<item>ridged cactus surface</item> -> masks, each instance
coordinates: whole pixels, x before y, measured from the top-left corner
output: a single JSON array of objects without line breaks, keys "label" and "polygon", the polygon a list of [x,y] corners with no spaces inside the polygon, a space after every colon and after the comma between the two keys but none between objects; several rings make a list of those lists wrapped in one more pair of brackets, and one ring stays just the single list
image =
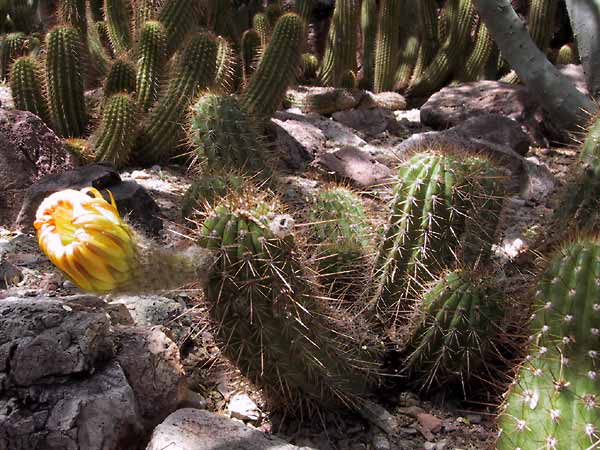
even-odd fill
[{"label": "ridged cactus surface", "polygon": [[195,210],[204,210],[209,205],[215,205],[215,201],[231,193],[238,192],[242,192],[247,181],[245,177],[235,172],[223,172],[221,173],[213,173],[197,177],[185,193],[182,203],[182,216],[185,218],[192,216]]},{"label": "ridged cactus surface", "polygon": [[11,65],[14,60],[21,56],[23,56],[28,52],[27,37],[23,32],[13,32],[15,33],[10,33],[5,36],[0,37],[0,80],[8,79]]},{"label": "ridged cactus surface", "polygon": [[58,134],[64,137],[79,137],[85,134],[88,119],[84,99],[84,80],[83,76],[84,66],[82,59],[82,37],[76,29],[68,26],[57,26],[46,34],[46,62],[45,66],[46,80],[46,87],[52,127]]},{"label": "ridged cactus surface", "polygon": [[362,34],[363,54],[362,65],[363,69],[362,80],[361,84],[365,89],[372,90],[373,86],[375,62],[375,55],[377,32],[378,9],[376,0],[363,0],[361,6],[361,12],[360,21]]},{"label": "ridged cactus surface", "polygon": [[564,245],[555,255],[537,285],[535,296],[534,312],[530,326],[530,345],[528,353],[508,394],[499,422],[501,433],[497,446],[498,450],[523,449],[588,450],[600,446],[600,301],[600,243],[597,238],[580,237]]},{"label": "ridged cactus surface", "polygon": [[259,61],[259,58],[261,54],[261,38],[255,29],[249,29],[243,33],[241,41],[241,49],[240,54],[241,56],[243,83],[245,87],[247,85],[251,78]]},{"label": "ridged cactus surface", "polygon": [[61,0],[59,3],[57,12],[59,23],[61,23],[72,26],[81,32],[83,38],[87,32],[86,5],[85,0]]},{"label": "ridged cactus surface", "polygon": [[136,93],[139,106],[142,111],[148,111],[158,98],[166,60],[166,33],[161,23],[157,21],[148,21],[143,24],[140,34],[140,41],[137,53]]},{"label": "ridged cactus surface", "polygon": [[199,3],[195,0],[165,0],[164,4],[157,19],[164,25],[167,36],[167,54],[170,55],[179,49],[189,33],[193,31],[196,22],[199,16]]},{"label": "ridged cactus surface", "polygon": [[242,95],[241,100],[242,107],[249,113],[259,118],[268,117],[274,113],[283,99],[288,87],[293,81],[299,67],[304,35],[304,25],[301,18],[297,14],[289,13],[279,18],[270,41],[250,82]]},{"label": "ridged cactus surface", "polygon": [[118,55],[124,53],[130,49],[132,44],[131,27],[131,3],[127,0],[104,0],[104,13],[108,34],[113,51]]},{"label": "ridged cactus surface", "polygon": [[132,62],[124,58],[119,58],[113,62],[104,83],[104,96],[107,98],[116,93],[123,92],[131,93],[135,92],[136,84],[136,67]]},{"label": "ridged cactus surface", "polygon": [[[396,72],[398,61],[398,55],[400,36],[400,29],[398,25],[398,21],[401,13],[402,0],[382,0],[380,6],[378,20],[378,26],[376,38],[376,46],[374,76],[374,92],[376,93],[393,90]],[[416,55],[418,47],[414,46],[414,60],[416,60]]]},{"label": "ridged cactus surface", "polygon": [[559,2],[558,0],[531,0],[530,2],[527,25],[532,39],[542,51],[546,51],[554,34],[555,28],[556,15]]},{"label": "ridged cactus surface", "polygon": [[42,89],[42,79],[40,69],[36,60],[29,56],[23,56],[14,61],[11,71],[11,76],[10,85],[15,107],[20,110],[29,111],[41,118],[45,123],[49,124],[49,118],[47,105]]}]

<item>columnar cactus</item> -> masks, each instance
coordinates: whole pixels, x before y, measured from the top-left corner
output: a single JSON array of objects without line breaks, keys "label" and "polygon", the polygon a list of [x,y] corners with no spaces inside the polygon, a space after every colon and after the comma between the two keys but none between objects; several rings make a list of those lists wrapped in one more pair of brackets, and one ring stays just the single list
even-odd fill
[{"label": "columnar cactus", "polygon": [[84,67],[82,59],[82,38],[80,34],[75,28],[68,26],[58,26],[47,33],[46,40],[46,62],[45,66],[46,82],[46,89],[50,112],[51,127],[60,135],[64,137],[79,137],[85,134],[88,118],[85,107],[84,94],[84,80],[83,75]]},{"label": "columnar cactus", "polygon": [[190,38],[175,66],[174,74],[168,85],[165,96],[160,99],[156,106],[152,111],[140,138],[138,157],[142,163],[153,163],[167,159],[174,154],[183,137],[186,117],[190,104],[202,89],[206,89],[214,82],[216,71],[217,44],[214,38],[206,33],[198,33]]},{"label": "columnar cactus", "polygon": [[15,107],[20,110],[24,110],[32,112],[42,119],[45,123],[49,123],[49,116],[46,101],[43,95],[41,74],[36,60],[29,56],[24,56],[15,60],[12,66],[10,85]]},{"label": "columnar cactus", "polygon": [[549,266],[540,279],[534,299],[534,312],[530,325],[531,334],[529,351],[507,396],[499,421],[501,432],[497,446],[499,450],[529,449],[586,450],[596,448],[600,443],[600,377],[599,373],[600,343],[600,243],[597,238],[580,237],[564,245],[551,260]]},{"label": "columnar cactus", "polygon": [[289,13],[281,17],[277,23],[270,41],[250,82],[246,88],[241,98],[241,105],[248,113],[261,119],[272,115],[277,109],[284,97],[288,87],[293,81],[299,67],[304,35],[304,25],[301,18],[295,14]]},{"label": "columnar cactus", "polygon": [[238,193],[235,199],[224,200],[209,213],[202,226],[202,245],[217,252],[217,261],[205,291],[210,316],[217,329],[216,334],[224,354],[236,363],[242,373],[262,387],[273,408],[284,408],[299,413],[315,409],[352,409],[360,405],[361,398],[369,392],[373,378],[368,375],[371,368],[364,342],[354,339],[353,325],[334,321],[335,312],[328,309],[315,289],[304,263],[299,258],[293,235],[293,219],[289,216],[275,214],[272,198],[266,204]]},{"label": "columnar cactus", "polygon": [[243,77],[243,83],[245,87],[251,78],[259,61],[261,53],[261,39],[258,33],[253,29],[248,29],[243,33],[241,41],[241,54]]},{"label": "columnar cactus", "polygon": [[247,181],[243,175],[235,172],[224,172],[215,174],[205,175],[196,178],[186,192],[182,202],[182,216],[185,218],[192,216],[196,210],[202,210],[206,209],[207,205],[214,205],[217,200],[235,192],[241,193]]},{"label": "columnar cactus", "polygon": [[98,129],[94,132],[90,138],[90,142],[94,150],[97,161],[108,161],[118,168],[124,167],[129,160],[135,141],[136,136],[135,132],[137,124],[137,114],[138,110],[134,99],[126,93],[118,93],[111,96],[106,100],[102,113],[101,123]]},{"label": "columnar cactus", "polygon": [[142,111],[147,112],[158,98],[164,67],[166,60],[166,33],[161,23],[157,21],[148,21],[143,24],[140,34],[140,40],[139,47],[137,51],[137,63],[136,86],[137,101]]},{"label": "columnar cactus", "polygon": [[60,0],[57,13],[59,22],[73,27],[80,31],[83,38],[86,35],[87,31],[86,6],[85,0]]},{"label": "columnar cactus", "polygon": [[208,25],[210,30],[219,36],[227,36],[228,23],[231,19],[232,8],[232,4],[231,0],[208,0],[207,5]]},{"label": "columnar cactus", "polygon": [[107,25],[108,34],[112,48],[116,55],[128,51],[131,47],[132,42],[131,29],[131,15],[130,2],[127,0],[104,0],[104,9],[105,21]]},{"label": "columnar cactus", "polygon": [[139,35],[143,32],[146,22],[155,22],[163,5],[164,0],[135,0],[134,9],[134,28],[137,34]]},{"label": "columnar cactus", "polygon": [[257,13],[253,18],[253,28],[258,34],[260,36],[261,46],[264,49],[267,45],[270,39],[272,29],[264,13]]},{"label": "columnar cactus", "polygon": [[579,62],[579,57],[576,45],[573,43],[564,44],[559,50],[555,62],[557,65],[578,64]]},{"label": "columnar cactus", "polygon": [[[374,92],[390,91],[394,88],[395,77],[398,61],[398,46],[400,38],[400,30],[398,26],[398,19],[401,13],[402,0],[382,0],[379,11],[377,36],[376,37],[376,45],[374,77]],[[416,59],[418,46],[411,44],[413,64]]]},{"label": "columnar cactus", "polygon": [[400,168],[391,206],[391,216],[375,265],[369,303],[374,307],[372,314],[378,315],[384,326],[393,332],[398,320],[419,295],[420,287],[459,259],[467,259],[469,264],[490,252],[497,220],[490,219],[498,209],[497,205],[499,173],[485,157],[457,155],[431,151],[416,154]]},{"label": "columnar cactus", "polygon": [[[418,63],[419,53],[421,47],[419,39],[416,35],[409,35],[406,39],[404,46],[400,54],[399,62],[394,77],[394,89],[403,89],[408,86]],[[420,57],[424,57],[422,53]],[[389,88],[385,90],[390,90]]]},{"label": "columnar cactus", "polygon": [[171,55],[178,49],[192,30],[199,16],[199,3],[195,0],[166,0],[160,12],[158,19],[164,26],[167,34],[167,54]]},{"label": "columnar cactus", "polygon": [[296,0],[295,5],[295,11],[304,21],[308,27],[312,14],[315,3],[315,0]]},{"label": "columnar cactus", "polygon": [[437,4],[436,0],[419,0],[417,4],[420,48],[420,56],[414,70],[413,78],[418,79],[434,57],[438,49],[440,41],[438,33],[438,17]]},{"label": "columnar cactus", "polygon": [[135,92],[136,84],[136,67],[132,62],[124,58],[119,58],[113,62],[104,83],[104,97],[107,98],[116,93],[123,92],[131,93]]},{"label": "columnar cactus", "polygon": [[357,67],[356,59],[357,37],[356,29],[358,25],[360,10],[360,4],[358,0],[340,0],[336,2],[327,39],[326,47],[319,76],[322,83],[326,86],[334,86],[339,87],[342,77],[346,75],[349,70],[356,71]]},{"label": "columnar cactus", "polygon": [[480,21],[475,42],[475,46],[466,61],[464,66],[464,70],[460,78],[465,81],[473,81],[478,79],[483,73],[493,52],[495,44],[487,27],[483,21]]},{"label": "columnar cactus", "polygon": [[27,54],[29,49],[27,37],[23,32],[14,32],[7,35],[0,40],[0,80],[7,79],[9,76],[9,72],[12,62],[19,57]]},{"label": "columnar cactus", "polygon": [[228,40],[220,36],[216,38],[218,43],[217,62],[217,70],[215,78],[215,86],[222,94],[228,94],[233,92],[237,83],[236,74],[238,73],[239,63],[236,50]]},{"label": "columnar cactus", "polygon": [[363,51],[363,58],[362,63],[363,71],[361,84],[365,89],[372,90],[373,86],[375,62],[375,50],[377,35],[377,26],[378,12],[376,0],[363,0],[361,7],[361,24]]},{"label": "columnar cactus", "polygon": [[527,24],[529,32],[533,40],[542,51],[546,51],[553,36],[555,21],[559,0],[531,0],[530,5]]},{"label": "columnar cactus", "polygon": [[457,382],[466,391],[469,387],[469,382],[473,376],[486,371],[486,364],[496,351],[497,337],[501,332],[504,312],[501,306],[499,296],[492,283],[490,277],[479,273],[460,269],[449,272],[438,278],[426,292],[418,307],[405,352],[403,371],[412,378],[419,388],[425,391],[443,386],[447,388],[449,383]]}]

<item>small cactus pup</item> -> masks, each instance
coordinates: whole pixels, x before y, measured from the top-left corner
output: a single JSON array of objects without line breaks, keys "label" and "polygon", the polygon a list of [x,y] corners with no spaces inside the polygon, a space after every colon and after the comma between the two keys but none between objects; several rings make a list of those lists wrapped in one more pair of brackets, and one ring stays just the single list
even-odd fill
[{"label": "small cactus pup", "polygon": [[564,244],[553,257],[538,283],[534,299],[534,312],[530,325],[530,345],[527,355],[507,395],[499,420],[500,435],[497,444],[497,450],[535,450],[539,449],[572,450],[590,450],[600,446],[600,268],[600,241],[594,237],[580,237]]},{"label": "small cactus pup", "polygon": [[124,92],[131,93],[135,92],[136,84],[136,68],[134,64],[125,58],[119,58],[113,62],[104,83],[104,96],[106,99],[115,93]]},{"label": "small cactus pup", "polygon": [[260,119],[269,117],[276,111],[284,97],[289,86],[294,80],[299,67],[302,48],[304,44],[304,23],[298,15],[291,13],[284,15],[278,20],[269,43],[252,78],[241,97],[241,106],[250,114]]},{"label": "small cactus pup", "polygon": [[166,33],[162,24],[157,21],[148,21],[143,24],[140,34],[140,38],[139,47],[137,51],[137,63],[136,86],[135,90],[137,95],[137,100],[142,111],[147,112],[158,98],[165,62],[166,64]]},{"label": "small cactus pup", "polygon": [[237,97],[230,95],[219,95],[208,93],[201,97],[192,109],[190,132],[190,138],[196,153],[197,162],[206,166],[205,172],[210,172],[214,170],[233,169],[244,171],[250,174],[260,174],[264,177],[270,174],[267,162],[266,144],[261,137],[251,116],[241,109]]},{"label": "small cactus pup", "polygon": [[497,180],[501,179],[499,172],[489,159],[482,156],[470,155],[448,149],[422,151],[411,157],[399,170],[386,231],[380,246],[372,275],[373,279],[369,303],[375,320],[383,325],[389,335],[395,337],[399,323],[419,295],[422,286],[444,270],[461,260],[471,263],[491,253],[492,240],[497,224],[495,214],[498,208],[495,199],[499,197]]},{"label": "small cactus pup", "polygon": [[50,112],[51,125],[55,132],[64,137],[80,137],[84,135],[87,127],[88,119],[84,98],[84,79],[83,75],[84,65],[82,58],[83,47],[81,34],[74,28],[69,26],[57,26],[48,32],[46,36],[46,61],[45,65],[46,83],[46,91]]},{"label": "small cactus pup", "polygon": [[293,234],[294,222],[290,216],[278,214],[273,198],[260,198],[257,191],[245,194],[235,194],[223,200],[208,213],[200,231],[200,241],[202,245],[217,252],[217,260],[205,291],[205,297],[223,354],[233,361],[244,375],[260,386],[273,409],[287,409],[299,414],[323,410],[347,410],[359,407],[362,398],[370,393],[374,379],[370,371],[376,366],[369,362],[365,343],[354,335],[358,322],[348,323],[335,319],[335,312],[328,309],[312,280],[305,263],[300,257]]},{"label": "small cactus pup", "polygon": [[482,273],[465,269],[457,269],[444,274],[434,281],[426,292],[417,308],[411,333],[405,351],[403,372],[409,376],[417,387],[424,391],[441,387],[447,388],[449,383],[455,383],[461,386],[465,396],[468,391],[477,375],[488,379],[493,372],[486,363],[494,358],[497,351],[496,347],[501,330],[504,313],[499,296],[491,277]]},{"label": "small cactus pup", "polygon": [[113,197],[109,192],[110,202],[104,199],[101,193],[92,187],[79,190],[68,189],[54,193],[44,199],[37,210],[34,225],[40,247],[54,265],[79,287],[86,291],[98,293],[130,293],[156,292],[180,287],[186,283],[202,281],[213,261],[210,254],[199,247],[191,247],[184,252],[174,252],[148,242],[129,225],[122,220]]},{"label": "small cactus pup", "polygon": [[104,106],[100,125],[90,138],[90,142],[94,150],[97,161],[109,161],[117,168],[121,168],[125,166],[129,159],[135,143],[138,112],[137,106],[133,98],[125,92],[112,95],[108,98]]},{"label": "small cactus pup", "polygon": [[360,196],[347,188],[335,185],[319,192],[310,206],[310,211],[308,217],[310,225],[311,242],[315,242],[314,255],[319,273],[319,281],[327,290],[331,298],[339,300],[341,307],[352,307],[346,303],[356,300],[367,282],[368,264],[368,256],[371,252],[372,240],[372,232],[369,220]]},{"label": "small cactus pup", "polygon": [[246,86],[249,82],[259,61],[261,53],[261,40],[259,34],[253,29],[248,29],[243,34],[241,40],[241,49],[240,53],[242,66],[243,85]]},{"label": "small cactus pup", "polygon": [[216,73],[217,44],[214,38],[205,32],[192,35],[176,61],[172,77],[168,84],[166,92],[151,112],[140,138],[140,144],[136,153],[136,158],[144,164],[151,164],[164,161],[175,154],[184,137],[185,125],[188,110],[194,99],[202,90],[208,88],[214,81]]},{"label": "small cactus pup", "polygon": [[36,115],[46,123],[49,124],[49,116],[45,97],[43,95],[41,74],[36,60],[29,56],[24,56],[15,60],[11,69],[11,76],[10,85],[15,107],[20,110],[29,111]]}]

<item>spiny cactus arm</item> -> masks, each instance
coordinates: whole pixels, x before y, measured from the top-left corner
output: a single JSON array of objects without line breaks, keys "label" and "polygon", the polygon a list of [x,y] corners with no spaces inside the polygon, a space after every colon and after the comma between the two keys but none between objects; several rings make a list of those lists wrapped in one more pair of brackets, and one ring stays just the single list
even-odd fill
[{"label": "spiny cactus arm", "polygon": [[118,58],[112,62],[111,67],[104,83],[104,98],[106,99],[115,93],[124,92],[131,93],[135,92],[136,84],[136,69],[135,64],[125,58]]},{"label": "spiny cactus arm", "polygon": [[258,33],[253,29],[248,29],[243,33],[241,41],[241,53],[243,76],[243,83],[246,87],[251,78],[259,61],[259,58],[261,54],[261,39]]},{"label": "spiny cactus arm", "polygon": [[257,13],[253,18],[253,29],[259,34],[261,42],[261,46],[263,49],[267,47],[272,31],[272,29],[266,17],[263,13]]},{"label": "spiny cactus arm", "polygon": [[200,16],[199,3],[195,0],[166,0],[157,19],[164,25],[167,36],[167,55],[170,56],[177,50],[184,41],[189,33],[193,31],[195,24]]},{"label": "spiny cactus arm", "polygon": [[86,4],[85,0],[61,0],[57,11],[59,24],[60,23],[66,24],[75,27],[81,34],[83,38],[87,34],[87,29]]},{"label": "spiny cactus arm", "polygon": [[[394,86],[395,73],[397,68],[398,60],[398,45],[400,37],[400,30],[398,26],[398,18],[400,17],[402,2],[401,0],[382,0],[379,11],[377,36],[376,37],[376,50],[374,76],[374,92],[377,93],[385,91],[391,91]],[[416,52],[413,51],[414,55],[416,60]]]},{"label": "spiny cactus arm", "polygon": [[478,28],[475,45],[465,64],[463,74],[460,76],[461,80],[468,81],[475,81],[483,72],[493,52],[494,46],[494,42],[485,23],[481,22]]},{"label": "spiny cactus arm", "polygon": [[86,7],[86,21],[91,25],[87,27],[86,38],[87,47],[90,59],[90,71],[100,79],[105,77],[110,69],[111,57],[109,54],[109,46],[105,47],[100,33],[98,24],[93,20],[93,16],[90,3],[88,3]]},{"label": "spiny cactus arm", "polygon": [[126,0],[104,0],[103,8],[108,34],[113,51],[118,55],[127,51],[131,48],[132,41],[131,32],[131,15],[130,2]]},{"label": "spiny cactus arm", "polygon": [[361,7],[361,25],[363,46],[362,79],[361,85],[368,90],[372,90],[373,86],[375,61],[375,53],[377,34],[377,24],[378,12],[376,0],[363,0]]},{"label": "spiny cactus arm", "polygon": [[137,63],[136,86],[137,101],[140,108],[144,112],[148,111],[158,98],[161,83],[166,59],[166,32],[162,24],[157,21],[147,21],[142,26],[140,34],[140,41],[137,53]]},{"label": "spiny cactus arm", "polygon": [[15,60],[11,69],[11,76],[10,85],[15,107],[20,110],[29,111],[35,114],[43,120],[46,124],[50,124],[46,100],[43,95],[40,69],[36,60],[28,55]]},{"label": "spiny cactus arm", "polygon": [[438,32],[438,19],[437,4],[435,0],[420,0],[418,3],[419,30],[422,55],[418,65],[415,68],[415,72],[414,77],[417,78],[421,76],[423,70],[427,67],[434,57],[440,44],[440,38]]}]

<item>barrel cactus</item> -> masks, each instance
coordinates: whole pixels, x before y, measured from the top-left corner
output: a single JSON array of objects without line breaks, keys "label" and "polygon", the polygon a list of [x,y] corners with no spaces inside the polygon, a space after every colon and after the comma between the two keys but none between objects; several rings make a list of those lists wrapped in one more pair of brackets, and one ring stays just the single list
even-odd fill
[{"label": "barrel cactus", "polygon": [[42,119],[45,123],[49,123],[48,111],[45,97],[43,95],[41,73],[37,61],[33,58],[29,56],[23,56],[14,61],[11,71],[11,75],[10,86],[15,105],[17,109],[29,111],[35,114]]}]

